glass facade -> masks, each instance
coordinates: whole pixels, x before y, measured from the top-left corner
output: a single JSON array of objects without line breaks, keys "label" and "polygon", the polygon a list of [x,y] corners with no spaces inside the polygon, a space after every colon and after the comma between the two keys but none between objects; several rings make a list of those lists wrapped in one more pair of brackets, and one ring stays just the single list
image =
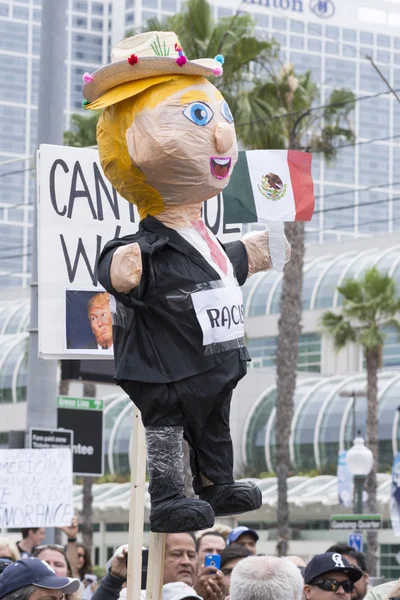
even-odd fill
[{"label": "glass facade", "polygon": [[[308,471],[314,469],[331,472],[336,472],[338,452],[351,446],[355,430],[359,430],[365,438],[367,398],[356,398],[356,423],[354,429],[353,422],[352,398],[344,397],[341,393],[366,388],[366,374],[357,375],[338,375],[324,378],[316,377],[298,381],[294,399],[294,412],[290,442],[291,460],[296,471]],[[254,406],[246,428],[243,434],[246,452],[245,461],[250,469],[265,471],[274,471],[275,441],[274,433],[276,416],[275,408],[276,390],[275,385],[270,387]],[[396,371],[382,371],[379,376],[378,391],[378,401],[379,471],[384,472],[389,470],[400,443],[400,430],[397,410],[400,391],[400,374]],[[264,456],[261,454],[264,446]]]},{"label": "glass facade", "polygon": [[[298,371],[309,371],[320,372],[321,368],[321,336],[316,332],[311,334],[301,334],[298,347]],[[249,339],[247,345],[252,361],[249,366],[253,368],[268,367],[276,367],[276,355],[277,337],[267,337],[265,338],[259,338]],[[397,347],[400,354],[400,342]]]},{"label": "glass facade", "polygon": [[[340,298],[337,292],[337,287],[347,278],[360,276],[365,269],[375,266],[382,272],[390,274],[400,286],[400,246],[392,246],[383,250],[376,248],[371,243],[371,247],[368,251],[350,252],[328,256],[322,256],[315,260],[306,259],[304,269],[303,292],[303,310],[323,309],[340,306]],[[282,275],[273,271],[269,271],[260,275],[250,277],[246,282],[243,288],[246,304],[245,313],[247,317],[259,316],[279,313],[279,306]],[[396,350],[392,348],[385,357],[387,361],[395,359]],[[388,332],[388,343],[396,345],[392,332]],[[391,362],[386,362],[385,366],[390,366]],[[393,357],[389,358],[390,353]]]},{"label": "glass facade", "polygon": [[[259,2],[247,0],[240,5],[240,9],[249,11],[255,19],[257,34],[264,39],[274,39],[281,44],[280,58],[283,63],[292,62],[299,74],[310,69],[320,92],[319,104],[325,105],[333,88],[349,88],[360,98],[349,118],[354,126],[357,139],[355,146],[340,142],[336,160],[329,163],[314,156],[313,164],[318,212],[307,227],[309,241],[320,241],[397,230],[400,223],[400,182],[396,181],[395,166],[400,161],[400,106],[366,56],[370,55],[381,72],[395,89],[400,88],[400,42],[393,27],[384,34],[372,20],[357,30],[336,19],[315,19],[304,2],[285,3]],[[31,156],[36,146],[37,113],[39,68],[41,0],[1,0],[0,5],[0,128],[2,132],[0,143],[0,210],[0,286],[26,286],[30,279],[32,209],[35,192],[33,162],[28,158],[11,163],[5,162]],[[181,10],[181,0],[141,0],[140,4],[125,0],[121,14],[121,2],[114,0],[69,0],[66,63],[67,90],[65,112],[65,127],[69,126],[71,114],[81,110],[82,75],[86,71],[93,71],[108,61],[111,43],[142,28],[150,18],[163,19]],[[213,0],[212,5],[215,19],[233,15],[236,9],[224,0]],[[318,274],[314,270],[305,281],[305,292],[313,287]],[[252,314],[263,310],[261,294],[251,306]],[[278,308],[280,282],[271,301],[272,313]],[[262,280],[260,290],[273,284],[275,275],[269,275],[269,281]],[[344,0],[336,0],[336,12],[343,11]],[[322,296],[318,301],[321,306],[325,300]]]},{"label": "glass facade", "polygon": [[[34,162],[33,155],[37,145],[37,111],[38,105],[41,0],[1,0],[0,5],[0,220],[0,288],[27,286],[30,278],[31,262],[31,232],[33,220],[33,205],[36,193]],[[64,117],[65,129],[69,127],[71,114],[82,110],[82,76],[85,71],[94,71],[108,60],[109,35],[103,13],[114,5],[112,0],[88,1],[69,0],[68,17],[68,39],[66,49],[66,100]]]}]

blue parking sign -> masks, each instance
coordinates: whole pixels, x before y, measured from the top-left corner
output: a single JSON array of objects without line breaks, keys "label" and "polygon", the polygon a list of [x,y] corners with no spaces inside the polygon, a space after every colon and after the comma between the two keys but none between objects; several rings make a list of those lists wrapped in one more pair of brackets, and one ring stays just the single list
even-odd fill
[{"label": "blue parking sign", "polygon": [[363,546],[363,535],[359,533],[352,533],[348,535],[348,546],[359,552],[362,552]]}]

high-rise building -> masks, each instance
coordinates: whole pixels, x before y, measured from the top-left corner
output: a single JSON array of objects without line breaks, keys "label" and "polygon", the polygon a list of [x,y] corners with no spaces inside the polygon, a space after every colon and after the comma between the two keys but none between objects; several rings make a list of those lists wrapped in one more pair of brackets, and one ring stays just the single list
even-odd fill
[{"label": "high-rise building", "polygon": [[[308,229],[308,240],[314,242],[395,231],[400,228],[400,178],[396,177],[395,166],[400,160],[400,106],[394,90],[400,89],[400,35],[396,34],[400,21],[400,0],[260,0],[252,2],[248,0],[212,0],[216,19],[234,14],[235,10],[248,11],[254,16],[259,36],[280,42],[282,63],[292,62],[298,74],[310,69],[320,91],[319,105],[326,104],[332,89],[345,87],[353,90],[358,100],[350,116],[357,138],[355,145],[343,140],[335,161],[330,164],[316,156],[313,161],[317,200],[316,213]],[[36,146],[37,105],[38,99],[41,0],[0,0],[0,286],[24,286],[29,282],[32,230],[32,209],[35,196],[34,162],[32,156]],[[71,114],[81,111],[82,73],[94,71],[108,60],[111,45],[129,33],[140,30],[151,17],[163,18],[180,10],[182,0],[70,0],[68,15],[68,42],[65,51],[66,84],[65,127],[69,127]],[[315,115],[321,114],[316,105]]]}]

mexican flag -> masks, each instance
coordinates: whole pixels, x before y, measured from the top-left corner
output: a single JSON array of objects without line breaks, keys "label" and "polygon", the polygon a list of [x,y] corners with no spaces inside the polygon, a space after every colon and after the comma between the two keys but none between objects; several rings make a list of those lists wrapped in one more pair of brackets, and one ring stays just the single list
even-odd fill
[{"label": "mexican flag", "polygon": [[290,221],[310,221],[312,217],[314,208],[314,192],[311,172],[312,154],[293,150],[255,150],[240,152],[238,161],[233,171],[228,185],[223,192],[224,210],[224,222],[229,223],[238,223]]}]

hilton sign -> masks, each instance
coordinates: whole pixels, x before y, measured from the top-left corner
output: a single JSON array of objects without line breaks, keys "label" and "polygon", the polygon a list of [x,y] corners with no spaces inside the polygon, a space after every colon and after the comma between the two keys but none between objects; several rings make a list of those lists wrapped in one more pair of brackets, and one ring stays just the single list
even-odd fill
[{"label": "hilton sign", "polygon": [[[251,4],[257,4],[269,8],[273,8],[296,13],[304,13],[304,5],[307,0],[242,0],[246,3]],[[309,0],[308,5],[309,10],[319,18],[324,19],[333,17],[335,13],[335,6],[332,0]]]},{"label": "hilton sign", "polygon": [[303,12],[303,0],[244,0],[245,3],[252,4],[258,4],[270,8],[274,8],[283,10],[287,11],[298,12]]}]

